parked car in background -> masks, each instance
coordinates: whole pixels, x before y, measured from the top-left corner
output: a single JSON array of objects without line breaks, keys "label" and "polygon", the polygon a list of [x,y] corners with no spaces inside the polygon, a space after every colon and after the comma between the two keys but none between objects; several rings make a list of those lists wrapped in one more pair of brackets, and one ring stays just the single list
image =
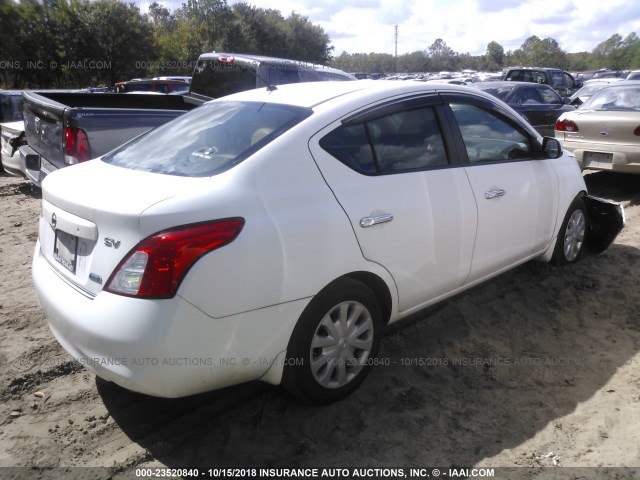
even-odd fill
[{"label": "parked car in background", "polygon": [[359,80],[374,79],[371,74],[362,72],[354,72],[356,73],[351,73],[355,78]]},{"label": "parked car in background", "polygon": [[358,80],[355,76],[334,68],[293,60],[255,55],[217,52],[202,54],[199,58],[192,77],[190,96],[205,101],[238,92],[262,87],[273,88],[283,84],[322,81],[347,81]]},{"label": "parked car in background", "polygon": [[640,70],[636,70],[632,71],[627,75],[626,80],[640,80]]},{"label": "parked car in background", "polygon": [[27,145],[20,147],[21,162],[25,165],[27,178],[38,187],[46,175],[58,169],[79,163],[104,154],[143,133],[183,114],[198,105],[185,101],[185,97],[173,95],[154,95],[132,94],[133,95],[30,91],[24,93],[24,116]]},{"label": "parked car in background", "polygon": [[[128,90],[129,95],[112,94],[90,95],[80,93],[28,92],[25,96],[25,128],[29,145],[21,148],[22,160],[27,167],[28,178],[35,184],[39,186],[46,175],[58,169],[103,155],[114,148],[149,130],[165,123],[214,98],[243,90],[264,87],[274,90],[280,84],[302,82],[334,80],[356,80],[353,76],[332,68],[291,60],[248,55],[235,55],[210,53],[201,56],[195,69],[191,84],[174,80],[150,80],[136,79],[122,83],[122,90]],[[166,87],[171,95],[160,95],[158,90]]]},{"label": "parked car in background", "polygon": [[539,68],[517,67],[508,69],[504,75],[503,80],[510,81],[518,81],[547,84],[559,93],[563,97],[570,96],[583,86],[582,80],[577,80],[568,72],[559,69],[549,68]]},{"label": "parked car in background", "polygon": [[640,173],[640,82],[622,82],[605,87],[595,93],[575,111],[563,114],[557,121],[555,127],[555,136],[566,149],[573,152],[581,168],[599,170],[609,170],[627,173]]},{"label": "parked car in background", "polygon": [[[606,231],[605,249],[623,225],[622,208],[587,196],[585,184],[573,157],[563,154],[556,139],[540,137],[513,109],[483,91],[453,85],[376,81],[305,83],[252,90],[212,101],[102,157],[50,175],[44,180],[42,209],[32,271],[35,288],[55,337],[72,356],[101,377],[132,390],[163,397],[179,397],[253,380],[283,385],[305,401],[323,403],[338,400],[355,390],[378,360],[378,349],[384,326],[534,258],[561,264],[576,262],[584,246]],[[616,224],[602,229],[600,216],[592,216],[592,205],[600,206]],[[147,359],[124,364],[114,359]]]},{"label": "parked car in background", "polygon": [[474,83],[473,86],[490,94],[502,100],[519,113],[543,136],[553,136],[555,123],[557,119],[562,113],[575,110],[575,107],[568,105],[568,100],[563,100],[550,86],[543,84],[535,84],[524,82],[502,82]]},{"label": "parked car in background", "polygon": [[594,93],[604,87],[624,80],[616,78],[607,78],[603,79],[597,79],[589,80],[584,82],[584,86],[573,94],[570,98],[570,104],[577,107],[583,103]]},{"label": "parked car in background", "polygon": [[25,166],[21,164],[21,160],[19,152],[19,147],[26,144],[26,140],[24,130],[24,122],[20,120],[19,121],[0,123],[0,171],[4,171],[12,175],[17,176],[26,177]]},{"label": "parked car in background", "polygon": [[22,90],[4,90],[0,89],[0,123],[11,122],[21,120],[23,119],[22,94]]}]

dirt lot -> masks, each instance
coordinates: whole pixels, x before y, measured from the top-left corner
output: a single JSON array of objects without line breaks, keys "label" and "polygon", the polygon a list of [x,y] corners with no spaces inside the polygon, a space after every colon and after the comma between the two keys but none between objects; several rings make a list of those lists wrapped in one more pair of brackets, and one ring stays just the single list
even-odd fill
[{"label": "dirt lot", "polygon": [[640,177],[597,173],[586,175],[591,193],[620,201],[626,206],[627,226],[610,249],[601,256],[587,258],[572,267],[558,268],[534,261],[424,313],[382,339],[381,358],[387,365],[376,368],[359,391],[344,401],[322,408],[304,407],[273,386],[253,384],[179,400],[164,400],[131,393],[101,380],[74,363],[53,339],[35,296],[30,275],[30,262],[36,240],[40,198],[25,181],[0,173],[0,466],[96,466],[130,474],[136,466],[188,467],[196,465],[244,467],[464,466],[516,467],[561,466],[565,467],[640,466]]}]

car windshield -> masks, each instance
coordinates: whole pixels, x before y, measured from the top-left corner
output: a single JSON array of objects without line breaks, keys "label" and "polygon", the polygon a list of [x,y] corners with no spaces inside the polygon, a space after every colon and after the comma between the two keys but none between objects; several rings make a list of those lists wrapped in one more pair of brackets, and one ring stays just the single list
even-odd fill
[{"label": "car windshield", "polygon": [[608,86],[608,84],[604,83],[595,83],[597,84],[592,84],[586,85],[577,92],[576,92],[575,96],[578,97],[586,96],[591,95],[597,91]]},{"label": "car windshield", "polygon": [[626,111],[630,110],[635,111],[640,111],[640,85],[631,87],[627,86],[623,87],[607,87],[600,90],[595,93],[583,104],[578,108],[581,110],[611,111]]},{"label": "car windshield", "polygon": [[286,105],[256,102],[218,101],[206,104],[144,135],[104,156],[102,161],[118,166],[131,169],[178,176],[200,177],[216,175],[233,167],[260,149],[311,114],[311,109]]}]

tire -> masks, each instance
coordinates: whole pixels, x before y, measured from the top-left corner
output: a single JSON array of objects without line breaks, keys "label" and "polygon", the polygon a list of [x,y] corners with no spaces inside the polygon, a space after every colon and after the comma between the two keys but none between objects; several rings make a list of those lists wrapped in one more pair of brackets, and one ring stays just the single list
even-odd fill
[{"label": "tire", "polygon": [[324,404],[333,402],[345,397],[357,389],[370,371],[379,346],[383,326],[382,313],[379,303],[372,290],[362,283],[348,278],[344,278],[335,282],[315,296],[303,312],[292,334],[288,347],[282,385],[290,393],[307,403]]},{"label": "tire", "polygon": [[585,241],[588,230],[588,219],[585,205],[583,199],[578,197],[571,203],[560,229],[552,258],[552,262],[557,265],[566,265],[576,262],[580,257],[584,249]]}]

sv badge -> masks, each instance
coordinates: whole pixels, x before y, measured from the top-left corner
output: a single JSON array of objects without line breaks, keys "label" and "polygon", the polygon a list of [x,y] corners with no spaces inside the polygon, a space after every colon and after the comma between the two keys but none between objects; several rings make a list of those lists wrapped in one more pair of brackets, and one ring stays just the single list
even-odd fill
[{"label": "sv badge", "polygon": [[107,237],[104,239],[104,243],[107,247],[111,247],[117,249],[118,249],[121,243],[119,240],[112,239],[112,238]]}]

